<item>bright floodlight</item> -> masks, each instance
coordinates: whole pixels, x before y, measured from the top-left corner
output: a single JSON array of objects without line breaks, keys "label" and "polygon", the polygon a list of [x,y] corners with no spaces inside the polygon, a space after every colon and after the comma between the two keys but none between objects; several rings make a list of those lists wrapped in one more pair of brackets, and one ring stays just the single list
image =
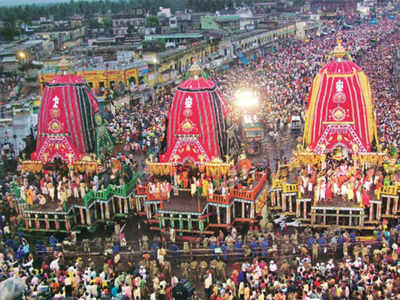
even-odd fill
[{"label": "bright floodlight", "polygon": [[18,53],[18,57],[21,59],[25,59],[26,57],[26,53],[22,51],[19,51]]},{"label": "bright floodlight", "polygon": [[246,89],[242,90],[238,90],[235,94],[236,101],[235,102],[237,106],[242,108],[249,107],[253,107],[258,105],[258,98],[253,91]]}]

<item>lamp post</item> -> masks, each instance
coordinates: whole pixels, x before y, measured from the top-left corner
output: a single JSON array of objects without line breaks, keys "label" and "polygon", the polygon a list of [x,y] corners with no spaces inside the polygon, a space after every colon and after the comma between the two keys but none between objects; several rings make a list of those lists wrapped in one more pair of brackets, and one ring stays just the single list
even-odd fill
[{"label": "lamp post", "polygon": [[16,54],[17,61],[19,65],[18,68],[20,73],[19,73],[22,78],[25,79],[25,70],[28,63],[28,54],[26,51],[22,50],[18,50]]},{"label": "lamp post", "polygon": [[20,49],[17,53],[17,57],[20,62],[20,63],[24,64],[26,61],[27,55],[25,51],[21,50]]},{"label": "lamp post", "polygon": [[251,128],[257,129],[257,124],[256,126],[257,119],[256,115],[260,104],[258,96],[253,90],[247,88],[236,90],[234,95],[235,99],[233,104],[234,104],[235,109],[238,113],[239,119],[240,124],[242,124],[242,131],[241,135],[242,143],[243,147],[246,152],[250,150],[250,148],[253,153],[253,148],[249,147],[253,144],[253,137],[249,135]]},{"label": "lamp post", "polygon": [[154,57],[153,60],[154,65],[155,79],[157,84],[159,83],[159,79],[158,66],[158,61],[157,57]]}]

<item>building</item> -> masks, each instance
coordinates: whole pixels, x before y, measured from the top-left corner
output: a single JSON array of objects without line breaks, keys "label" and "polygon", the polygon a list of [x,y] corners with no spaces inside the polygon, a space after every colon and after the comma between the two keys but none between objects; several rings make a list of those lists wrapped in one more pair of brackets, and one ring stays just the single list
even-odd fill
[{"label": "building", "polygon": [[144,26],[145,22],[145,17],[141,15],[117,15],[119,16],[114,16],[112,20],[112,30],[114,35],[126,35],[138,31],[140,27]]},{"label": "building", "polygon": [[165,41],[166,45],[170,45],[173,47],[185,46],[203,39],[203,34],[199,33],[175,33],[171,34],[153,34],[145,35],[144,41],[162,40]]},{"label": "building", "polygon": [[192,14],[190,11],[186,10],[187,11],[177,11],[176,10],[175,15],[177,19],[178,27],[178,31],[181,32],[187,32],[191,30],[192,28]]},{"label": "building", "polygon": [[81,15],[74,15],[69,18],[71,27],[75,28],[76,27],[80,27],[84,25],[85,17]]},{"label": "building", "polygon": [[100,37],[92,39],[89,39],[87,45],[83,46],[76,47],[70,50],[70,54],[77,56],[87,56],[92,57],[101,56],[105,58],[105,60],[114,60],[118,59],[118,51],[126,51],[135,52],[137,60],[141,53],[143,47],[142,42],[138,36],[129,35],[131,36],[120,37],[122,36],[114,37]]},{"label": "building", "polygon": [[222,15],[220,16],[204,16],[200,18],[201,28],[203,30],[223,30],[230,33],[239,31],[241,28],[241,19],[239,15]]},{"label": "building", "polygon": [[17,58],[13,55],[6,55],[8,56],[4,56],[0,57],[0,61],[2,73],[3,72],[9,73],[8,72],[12,73],[17,71],[19,64]]},{"label": "building", "polygon": [[272,47],[275,42],[284,39],[295,37],[296,33],[296,23],[286,25],[274,30],[256,30],[240,34],[233,36],[233,40],[232,43],[234,47],[235,52],[239,51],[240,52],[245,53],[258,48],[265,48]]},{"label": "building", "polygon": [[275,1],[268,1],[270,2],[265,2],[255,3],[253,6],[253,10],[255,14],[266,14],[271,12],[277,9],[278,5],[279,4]]},{"label": "building", "polygon": [[[105,89],[112,89],[120,87],[123,85],[126,89],[133,85],[143,84],[145,82],[148,71],[147,63],[143,61],[138,61],[131,63],[121,63],[114,61],[116,62],[108,62],[91,67],[87,66],[82,67],[76,66],[72,68],[78,76],[82,76],[97,95],[102,95]],[[41,92],[43,93],[44,85],[52,79],[57,73],[58,66],[49,66],[49,65],[40,72],[38,80],[39,80]],[[58,64],[60,64],[60,60],[58,60]]]},{"label": "building", "polygon": [[202,17],[207,16],[211,16],[211,14],[209,13],[204,12],[201,12],[197,13],[192,13],[191,16],[191,25],[193,30],[200,30],[201,28],[201,21]]},{"label": "building", "polygon": [[164,85],[171,83],[178,79],[180,74],[184,74],[195,61],[204,62],[205,58],[218,51],[218,40],[212,41],[200,41],[193,43],[188,47],[180,49],[170,49],[160,53],[150,52],[143,53],[143,59],[150,65],[147,80],[149,86]]},{"label": "building", "polygon": [[16,42],[12,42],[8,44],[3,44],[0,48],[0,64],[4,72],[13,72],[17,71],[18,67],[21,63],[24,64],[31,63],[34,61],[39,61],[43,56],[48,54],[53,51],[53,45],[51,41],[39,39],[33,40],[25,40]]},{"label": "building", "polygon": [[85,27],[83,26],[76,27],[72,27],[67,24],[63,24],[56,27],[51,26],[47,26],[45,30],[42,30],[36,33],[36,36],[41,39],[45,40],[54,41],[54,50],[59,51],[63,50],[67,48],[72,48],[77,46],[82,43],[85,35]]}]

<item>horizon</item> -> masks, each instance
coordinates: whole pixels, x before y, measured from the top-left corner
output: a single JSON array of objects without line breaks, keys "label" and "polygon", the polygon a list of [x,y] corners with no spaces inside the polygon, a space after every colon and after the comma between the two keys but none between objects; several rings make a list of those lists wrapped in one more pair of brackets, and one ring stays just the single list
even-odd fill
[{"label": "horizon", "polygon": [[[48,5],[57,3],[70,2],[70,0],[0,0],[0,7],[10,7],[15,6],[34,5]],[[97,1],[95,0],[84,0],[87,1]],[[77,1],[82,1],[80,0],[74,0]]]}]

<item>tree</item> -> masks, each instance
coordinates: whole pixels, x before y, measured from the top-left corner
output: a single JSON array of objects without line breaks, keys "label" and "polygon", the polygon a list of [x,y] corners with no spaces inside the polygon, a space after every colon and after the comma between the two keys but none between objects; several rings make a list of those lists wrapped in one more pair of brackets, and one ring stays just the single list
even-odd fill
[{"label": "tree", "polygon": [[18,31],[15,26],[15,25],[8,22],[6,23],[5,23],[4,27],[0,29],[0,35],[4,40],[8,41],[12,41],[14,38],[14,37],[18,35]]},{"label": "tree", "polygon": [[103,20],[103,24],[105,32],[110,33],[112,32],[112,21],[110,17],[105,17]]},{"label": "tree", "polygon": [[151,28],[158,28],[160,25],[159,20],[157,16],[150,16],[146,17],[146,27]]},{"label": "tree", "polygon": [[145,51],[149,51],[158,52],[165,51],[165,40],[161,39],[156,39],[158,40],[144,41],[143,46],[143,50]]},{"label": "tree", "polygon": [[136,33],[137,31],[133,25],[129,24],[128,26],[127,33],[130,34]]},{"label": "tree", "polygon": [[91,19],[89,21],[89,27],[92,28],[99,28],[100,26],[100,25],[97,19],[95,18]]}]

